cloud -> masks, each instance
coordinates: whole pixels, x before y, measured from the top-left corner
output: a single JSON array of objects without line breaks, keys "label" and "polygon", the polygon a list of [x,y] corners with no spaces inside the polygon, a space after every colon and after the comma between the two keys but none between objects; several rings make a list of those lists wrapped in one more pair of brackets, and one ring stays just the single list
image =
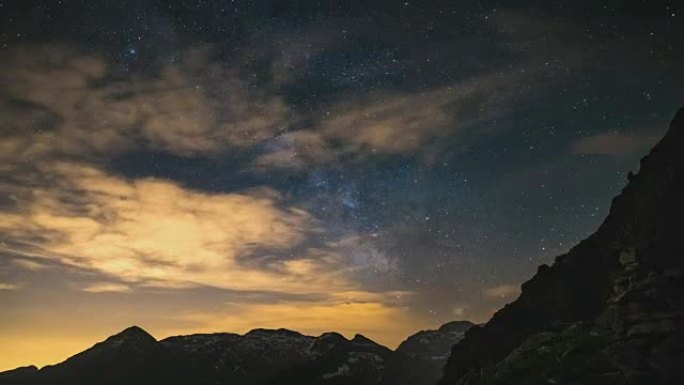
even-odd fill
[{"label": "cloud", "polygon": [[255,160],[255,169],[282,168],[303,168],[343,160],[355,160],[376,154],[415,154],[428,153],[451,138],[493,130],[490,124],[508,110],[525,91],[517,87],[519,76],[492,74],[423,92],[390,92],[379,94],[349,96],[349,101],[339,102],[318,113],[317,122],[309,128],[290,132],[277,137],[264,145],[265,152]]},{"label": "cloud", "polygon": [[[491,117],[497,106],[514,89],[508,77],[496,75],[421,93],[393,93],[357,96],[353,102],[338,102],[320,111],[296,115],[275,91],[267,88],[255,88],[242,78],[239,71],[214,60],[211,49],[206,47],[185,52],[183,61],[175,66],[164,66],[156,76],[116,80],[110,76],[104,58],[84,53],[67,46],[26,45],[3,53],[4,66],[0,73],[0,79],[7,93],[0,101],[5,116],[11,116],[1,142],[3,160],[17,168],[20,159],[29,163],[65,157],[89,160],[100,157],[109,157],[132,150],[149,148],[184,156],[209,156],[240,149],[263,148],[262,154],[252,163],[255,170],[266,170],[276,167],[301,168],[314,163],[327,163],[346,157],[377,153],[388,154],[415,153],[428,143],[459,133],[473,123]],[[302,119],[316,121],[312,127],[303,129],[292,125]],[[462,103],[476,104],[475,110],[466,110],[458,106]]]},{"label": "cloud", "polygon": [[571,153],[579,155],[609,155],[616,156],[636,154],[645,152],[655,144],[659,138],[655,136],[647,135],[630,135],[618,133],[606,133],[582,138],[571,145]]},{"label": "cloud", "polygon": [[322,134],[313,130],[300,130],[286,133],[278,136],[264,143],[264,152],[256,158],[253,163],[252,168],[258,171],[267,171],[273,169],[304,169],[319,164],[326,164],[337,158],[326,137]]},{"label": "cloud", "polygon": [[38,271],[43,270],[47,268],[47,266],[41,263],[34,260],[28,259],[16,258],[11,260],[12,263],[24,269],[31,271]]},{"label": "cloud", "polygon": [[127,285],[123,284],[112,283],[104,282],[100,282],[102,283],[97,283],[86,286],[82,290],[86,292],[93,293],[125,293],[131,291],[131,287]]},{"label": "cloud", "polygon": [[338,106],[330,113],[330,117],[323,120],[321,129],[331,141],[341,141],[347,152],[355,152],[363,150],[367,152],[394,153],[412,152],[428,141],[442,136],[457,126],[453,124],[446,108],[447,104],[453,101],[456,92],[450,92],[447,88],[420,94],[390,95],[368,98]]},{"label": "cloud", "polygon": [[505,299],[512,299],[520,293],[520,289],[518,285],[505,284],[500,285],[484,289],[483,293],[486,297],[494,299],[498,298]]},{"label": "cloud", "polygon": [[255,89],[240,77],[238,71],[220,64],[213,59],[211,48],[190,50],[183,54],[184,60],[176,66],[166,66],[155,76],[116,80],[110,77],[104,57],[83,53],[69,46],[26,45],[3,52],[0,79],[5,92],[0,101],[3,116],[9,116],[2,138],[3,159],[12,162],[61,156],[88,158],[111,155],[143,146],[180,155],[210,155],[236,148],[247,147],[271,137],[288,123],[290,110],[282,99],[269,91]]},{"label": "cloud", "polygon": [[[0,82],[6,91],[0,99],[0,109],[6,118],[0,142],[0,158],[7,170],[42,161],[67,158],[88,161],[110,158],[134,150],[156,150],[183,156],[209,157],[248,150],[257,157],[251,161],[250,171],[268,171],[274,168],[304,168],[340,161],[353,161],[375,154],[421,154],[428,158],[451,139],[496,130],[496,119],[512,108],[530,89],[530,84],[544,67],[536,62],[522,62],[518,67],[500,71],[488,71],[467,80],[455,81],[449,85],[417,92],[395,91],[349,94],[335,102],[325,102],[313,111],[294,110],[276,88],[277,84],[255,86],[249,76],[218,58],[215,50],[208,46],[186,50],[181,61],[172,65],[164,63],[156,74],[121,79],[111,75],[104,57],[84,52],[66,45],[23,45],[3,52]],[[522,40],[535,40],[538,36],[533,34]],[[323,38],[316,51],[325,46]],[[272,64],[282,59],[276,55]]]},{"label": "cloud", "polygon": [[11,291],[19,289],[19,286],[17,285],[8,283],[0,282],[0,291]]},{"label": "cloud", "polygon": [[153,285],[186,286],[207,285],[233,290],[256,290],[294,292],[332,291],[353,286],[332,268],[337,262],[331,257],[312,259],[307,254],[271,261],[269,266],[250,263],[255,253],[284,253],[304,241],[309,234],[316,231],[312,217],[301,209],[281,207],[279,195],[271,189],[251,190],[247,192],[209,194],[187,189],[172,182],[153,178],[131,181],[109,175],[92,166],[70,163],[58,163],[42,167],[43,174],[52,174],[53,184],[35,188],[29,200],[17,200],[15,210],[0,213],[0,230],[5,238],[23,240],[30,245],[44,250],[41,257],[56,259],[69,265],[96,270],[124,281]]}]

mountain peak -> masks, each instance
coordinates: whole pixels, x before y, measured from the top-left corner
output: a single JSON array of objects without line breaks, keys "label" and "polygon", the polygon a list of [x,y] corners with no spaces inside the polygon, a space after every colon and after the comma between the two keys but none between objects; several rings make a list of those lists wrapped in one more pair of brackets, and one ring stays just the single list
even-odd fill
[{"label": "mountain peak", "polygon": [[438,332],[464,332],[471,328],[475,324],[469,321],[464,320],[460,321],[452,321],[444,324],[439,327]]},{"label": "mountain peak", "polygon": [[355,334],[355,335],[351,341],[355,343],[373,344],[377,344],[375,342],[368,338],[360,334]]},{"label": "mountain peak", "polygon": [[131,326],[116,334],[106,339],[103,343],[110,345],[134,344],[147,343],[157,343],[156,339],[148,333],[143,329],[137,326]]},{"label": "mountain peak", "polygon": [[118,334],[119,335],[143,337],[145,336],[154,338],[153,337],[143,329],[137,325],[133,325],[125,329]]},{"label": "mountain peak", "polygon": [[245,336],[263,335],[268,336],[278,336],[299,337],[303,337],[303,335],[299,332],[283,328],[275,329],[256,328],[258,329],[253,329],[246,333]]}]

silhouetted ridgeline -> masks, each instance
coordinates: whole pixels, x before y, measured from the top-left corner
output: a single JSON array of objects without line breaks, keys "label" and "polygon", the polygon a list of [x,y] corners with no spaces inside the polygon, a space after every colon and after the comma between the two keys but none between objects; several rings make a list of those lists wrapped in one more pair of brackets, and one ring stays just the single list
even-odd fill
[{"label": "silhouetted ridgeline", "polygon": [[[458,321],[443,325],[438,331],[424,331],[412,336],[395,352],[361,335],[349,340],[337,333],[325,333],[315,338],[285,329],[272,330],[256,329],[244,335],[228,333],[205,334],[171,337],[158,341],[139,327],[131,327],[66,360],[60,364],[43,368],[28,367],[0,373],[0,384],[53,385],[182,385],[192,384],[199,385],[234,384],[247,385],[292,384],[303,385],[342,384],[375,385],[381,383],[387,374],[391,374],[401,382],[390,382],[394,385],[427,383],[432,384],[438,379],[451,347],[472,324],[466,321]],[[412,380],[419,378],[423,383]]]},{"label": "silhouetted ridgeline", "polygon": [[520,298],[502,309],[484,326],[472,328],[461,342],[453,347],[441,385],[492,384],[684,384],[684,336],[682,332],[684,311],[684,109],[680,109],[666,135],[641,162],[640,170],[612,203],[609,215],[597,231],[566,254],[558,257],[552,266],[541,266],[535,276],[523,285]]}]

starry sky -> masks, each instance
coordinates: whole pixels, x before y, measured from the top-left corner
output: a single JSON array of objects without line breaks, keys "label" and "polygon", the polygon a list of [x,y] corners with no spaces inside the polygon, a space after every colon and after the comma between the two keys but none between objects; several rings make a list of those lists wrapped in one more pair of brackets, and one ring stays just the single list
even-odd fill
[{"label": "starry sky", "polygon": [[134,323],[160,338],[174,334],[221,331],[244,332],[257,327],[285,327],[313,335],[333,329],[349,336],[359,332],[393,348],[409,334],[452,320],[486,321],[497,309],[516,298],[521,282],[595,230],[641,157],[663,135],[675,110],[684,103],[684,13],[677,1],[260,1],[72,1],[0,0],[0,368],[55,363]]}]

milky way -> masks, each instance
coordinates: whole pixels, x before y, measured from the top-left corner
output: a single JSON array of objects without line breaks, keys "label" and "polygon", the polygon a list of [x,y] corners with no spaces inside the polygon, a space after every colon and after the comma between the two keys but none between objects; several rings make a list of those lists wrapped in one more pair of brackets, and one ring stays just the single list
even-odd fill
[{"label": "milky way", "polygon": [[6,1],[2,3],[0,70],[2,119],[0,199],[0,339],[0,369],[31,363],[51,363],[129,324],[141,324],[158,336],[199,331],[245,331],[255,327],[286,327],[313,334],[325,331],[360,332],[392,346],[414,331],[457,319],[485,322],[494,311],[517,296],[519,285],[535,271],[591,233],[606,215],[610,200],[626,184],[627,174],[665,131],[674,110],[681,106],[684,81],[684,22],[676,2],[574,2],[562,6],[544,2],[468,1],[452,5],[417,2],[262,2],[151,1],[147,2]]}]

